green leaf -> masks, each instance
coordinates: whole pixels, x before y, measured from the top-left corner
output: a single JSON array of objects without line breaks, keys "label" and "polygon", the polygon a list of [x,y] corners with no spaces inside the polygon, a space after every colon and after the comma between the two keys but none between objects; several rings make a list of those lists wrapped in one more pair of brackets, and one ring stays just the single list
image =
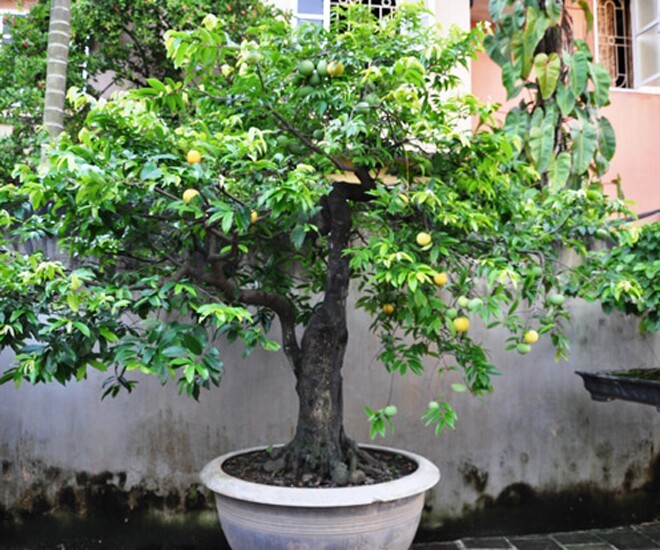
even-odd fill
[{"label": "green leaf", "polygon": [[166,86],[156,78],[147,78],[147,82],[151,87],[155,89],[159,92],[161,93],[165,93],[166,91]]},{"label": "green leaf", "polygon": [[585,90],[586,85],[589,72],[589,64],[587,55],[584,51],[578,50],[571,56],[568,64],[570,68],[569,75],[569,83],[571,91],[576,98],[580,96]]},{"label": "green leaf", "polygon": [[598,147],[601,153],[608,161],[612,159],[614,155],[616,146],[616,138],[614,130],[608,119],[604,117],[600,117],[598,120]]},{"label": "green leaf", "polygon": [[549,25],[549,22],[545,14],[539,11],[538,7],[529,5],[526,14],[526,22],[521,42],[518,46],[519,57],[521,64],[521,75],[524,80],[529,76],[533,63],[533,56],[538,44],[543,37]]},{"label": "green leaf", "polygon": [[489,12],[491,17],[494,22],[498,22],[502,17],[503,11],[506,5],[507,0],[489,0]]},{"label": "green leaf", "polygon": [[602,107],[609,104],[609,91],[611,80],[608,70],[603,66],[593,62],[590,66],[590,71],[591,79],[594,85],[594,100],[597,107]]},{"label": "green leaf", "polygon": [[570,174],[571,162],[571,157],[569,153],[565,152],[562,152],[552,159],[549,166],[548,174],[550,189],[552,192],[556,192],[565,187]]},{"label": "green leaf", "polygon": [[75,321],[72,323],[75,328],[84,335],[84,336],[89,337],[91,336],[91,332],[89,328],[84,324],[80,322]]},{"label": "green leaf", "polygon": [[521,85],[517,86],[516,85],[521,75],[521,68],[520,63],[506,63],[502,69],[502,81],[507,93],[507,101],[517,96],[523,88]]},{"label": "green leaf", "polygon": [[557,24],[562,16],[564,2],[561,0],[546,0],[546,10],[553,24]]},{"label": "green leaf", "polygon": [[558,106],[563,116],[565,117],[569,116],[572,112],[574,108],[576,99],[570,88],[563,83],[559,82],[557,87],[556,100]]},{"label": "green leaf", "polygon": [[593,25],[594,18],[589,3],[585,0],[578,0],[578,4],[583,11],[585,19],[587,23],[587,33],[591,32]]},{"label": "green leaf", "polygon": [[[534,163],[537,170],[542,173],[547,170],[553,156],[554,140],[554,126],[550,117],[543,117],[539,125],[539,116],[532,116],[532,122],[533,126],[530,128],[529,137],[529,145],[530,155]],[[542,110],[538,109],[535,114]]]},{"label": "green leaf", "polygon": [[119,339],[116,334],[115,334],[109,330],[104,327],[100,327],[98,330],[99,334],[109,342],[113,343],[118,341]]},{"label": "green leaf", "polygon": [[514,107],[507,113],[505,121],[504,129],[506,133],[523,137],[527,135],[530,123],[530,117],[527,111]]},{"label": "green leaf", "polygon": [[296,225],[290,235],[291,241],[293,245],[296,249],[300,249],[304,241],[306,234],[305,227],[302,225]]},{"label": "green leaf", "polygon": [[558,54],[553,52],[549,55],[542,53],[537,54],[534,60],[534,66],[540,89],[541,95],[544,100],[548,99],[555,91],[560,74],[561,66],[561,62]]},{"label": "green leaf", "polygon": [[79,296],[76,292],[71,292],[67,294],[67,303],[70,309],[75,312],[78,312],[80,304]]},{"label": "green leaf", "polygon": [[140,180],[145,181],[154,180],[160,178],[162,175],[162,170],[150,161],[145,164],[140,174]]},{"label": "green leaf", "polygon": [[572,126],[571,131],[571,135],[572,141],[571,148],[573,159],[573,173],[580,175],[586,172],[593,159],[597,144],[597,133],[595,127],[590,123],[586,121],[580,122],[575,121]]}]

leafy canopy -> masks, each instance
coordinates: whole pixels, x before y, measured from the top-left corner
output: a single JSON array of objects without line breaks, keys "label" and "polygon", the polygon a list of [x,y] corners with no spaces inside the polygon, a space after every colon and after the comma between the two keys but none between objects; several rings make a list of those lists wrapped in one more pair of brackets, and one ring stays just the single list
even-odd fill
[{"label": "leafy canopy", "polygon": [[[85,378],[88,368],[111,369],[106,394],[132,388],[131,370],[178,380],[180,390],[198,398],[200,388],[219,383],[223,369],[222,348],[240,338],[247,352],[257,346],[279,349],[269,328],[277,316],[284,330],[305,326],[325,289],[329,270],[327,196],[338,188],[351,200],[353,237],[346,254],[360,294],[356,305],[369,313],[381,346],[378,356],[390,372],[421,374],[427,358],[444,359],[432,368],[462,371],[465,382],[452,388],[480,395],[492,389],[490,377],[499,372],[457,316],[489,328],[502,326],[509,332],[508,347],[514,350],[530,327],[553,340],[560,358],[566,353],[564,288],[577,295],[594,288],[578,270],[558,262],[564,247],[588,256],[585,237],[594,236],[621,203],[609,202],[584,179],[575,188],[539,185],[542,171],[524,158],[522,140],[493,124],[494,105],[485,105],[469,94],[457,93],[457,67],[466,65],[483,37],[479,28],[467,33],[424,25],[421,7],[404,4],[389,18],[378,21],[358,5],[342,11],[331,32],[312,25],[291,26],[285,18],[265,19],[234,42],[221,15],[207,15],[197,29],[169,31],[164,44],[182,80],[149,78],[146,86],[100,101],[74,88],[68,94],[74,108],[87,110],[81,131],[63,135],[39,170],[23,164],[15,169],[21,185],[7,185],[0,190],[5,241],[0,257],[0,344],[15,351],[15,362],[0,381],[58,382]],[[456,420],[448,403],[430,402],[423,418],[439,431]],[[375,433],[383,433],[395,408],[367,409]],[[56,239],[60,253],[41,243]]]}]

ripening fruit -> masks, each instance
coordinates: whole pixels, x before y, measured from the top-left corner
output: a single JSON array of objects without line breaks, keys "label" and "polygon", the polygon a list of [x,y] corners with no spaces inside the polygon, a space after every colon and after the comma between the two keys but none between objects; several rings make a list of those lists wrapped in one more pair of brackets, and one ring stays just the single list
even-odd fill
[{"label": "ripening fruit", "polygon": [[394,312],[394,307],[392,304],[388,303],[387,303],[382,306],[382,311],[387,315],[392,315]]},{"label": "ripening fruit", "polygon": [[448,277],[446,272],[441,272],[437,274],[436,273],[433,278],[435,285],[439,286],[443,286],[447,284],[448,280]]},{"label": "ripening fruit", "polygon": [[549,295],[548,302],[551,304],[555,306],[560,306],[564,304],[565,302],[565,296],[564,296],[560,294],[554,294],[550,296]]},{"label": "ripening fruit", "polygon": [[298,65],[298,72],[302,75],[307,77],[311,76],[315,69],[315,66],[313,62],[309,60],[302,60]]},{"label": "ripening fruit", "polygon": [[340,76],[344,73],[344,65],[340,61],[334,62],[336,61],[331,61],[327,67],[327,72],[331,77],[335,77]]},{"label": "ripening fruit", "polygon": [[198,150],[193,149],[188,152],[187,157],[187,162],[190,164],[196,164],[201,162],[201,154]]},{"label": "ripening fruit", "polygon": [[537,265],[532,268],[531,272],[534,276],[535,277],[540,277],[543,275],[543,271],[542,267]]},{"label": "ripening fruit", "polygon": [[523,355],[528,354],[531,350],[531,346],[528,344],[524,343],[520,343],[516,345],[517,352]]},{"label": "ripening fruit", "polygon": [[474,298],[468,302],[468,309],[473,312],[478,310],[482,308],[483,304],[483,300],[479,298]]},{"label": "ripening fruit", "polygon": [[261,60],[261,56],[258,52],[254,51],[250,51],[244,56],[244,60],[246,64],[253,66],[257,65]]},{"label": "ripening fruit", "polygon": [[196,197],[199,195],[199,191],[195,189],[186,189],[183,193],[182,198],[185,203],[188,204]]},{"label": "ripening fruit", "polygon": [[319,76],[324,77],[328,75],[328,64],[325,60],[321,60],[317,63],[316,68],[316,70],[319,75]]},{"label": "ripening fruit", "polygon": [[396,406],[394,405],[387,405],[383,410],[383,414],[388,417],[391,417],[397,414],[398,411]]},{"label": "ripening fruit", "polygon": [[470,326],[470,320],[466,317],[458,317],[452,321],[455,329],[458,333],[462,333],[467,332]]},{"label": "ripening fruit", "polygon": [[256,223],[258,219],[258,215],[256,211],[251,211],[251,222],[252,224]]},{"label": "ripening fruit", "polygon": [[535,330],[529,330],[524,333],[523,339],[524,343],[529,344],[533,344],[537,342],[539,338],[539,333]]},{"label": "ripening fruit", "polygon": [[431,243],[432,238],[431,237],[428,233],[424,232],[421,232],[417,234],[416,240],[418,245],[423,247],[426,246]]},{"label": "ripening fruit", "polygon": [[467,308],[469,304],[469,300],[468,298],[464,296],[460,296],[457,300],[457,305],[462,308]]},{"label": "ripening fruit", "polygon": [[447,308],[446,314],[447,318],[451,320],[455,319],[458,315],[458,312],[456,308],[449,308],[448,310]]}]

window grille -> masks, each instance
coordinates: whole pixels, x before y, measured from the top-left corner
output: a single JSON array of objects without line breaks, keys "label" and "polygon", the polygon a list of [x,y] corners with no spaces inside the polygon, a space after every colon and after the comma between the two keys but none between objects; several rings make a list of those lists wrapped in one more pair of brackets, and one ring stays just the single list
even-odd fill
[{"label": "window grille", "polygon": [[[383,18],[391,14],[396,7],[396,0],[362,0],[362,4],[369,6],[373,15],[379,19]],[[356,0],[330,0],[330,5],[331,9],[335,7],[347,5],[352,3]]]},{"label": "window grille", "polygon": [[630,0],[599,0],[597,13],[598,27],[598,50],[600,63],[606,67],[610,73],[612,85],[621,88],[633,88],[632,40],[630,14]]},{"label": "window grille", "polygon": [[397,0],[297,0],[297,6],[296,19],[300,22],[304,21],[322,25],[328,26],[330,18],[330,12],[332,8],[343,6],[356,2],[361,3],[368,6],[373,14],[379,19],[390,15],[396,8],[396,4]]}]

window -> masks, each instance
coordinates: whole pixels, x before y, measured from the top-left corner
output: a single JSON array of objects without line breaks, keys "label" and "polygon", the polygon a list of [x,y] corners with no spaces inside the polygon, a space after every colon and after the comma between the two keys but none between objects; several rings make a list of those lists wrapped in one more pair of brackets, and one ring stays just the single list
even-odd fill
[{"label": "window", "polygon": [[26,13],[21,13],[14,11],[4,11],[0,10],[0,31],[2,38],[1,43],[8,43],[12,41],[11,29],[13,25],[14,20],[19,17],[25,17]]},{"label": "window", "polygon": [[648,86],[660,86],[660,0],[633,0],[633,51],[635,87]]},{"label": "window", "polygon": [[598,52],[599,60],[608,70],[611,76],[613,86],[620,88],[640,88],[649,86],[660,87],[660,0],[598,0],[597,8],[598,34]]},{"label": "window", "polygon": [[[296,17],[298,21],[305,21],[314,23],[325,26],[329,26],[330,14],[330,10],[335,7],[349,4],[356,0],[297,0],[297,10]],[[396,7],[396,0],[361,0],[361,3],[369,6],[372,12],[376,17],[381,18],[390,14]]]}]

